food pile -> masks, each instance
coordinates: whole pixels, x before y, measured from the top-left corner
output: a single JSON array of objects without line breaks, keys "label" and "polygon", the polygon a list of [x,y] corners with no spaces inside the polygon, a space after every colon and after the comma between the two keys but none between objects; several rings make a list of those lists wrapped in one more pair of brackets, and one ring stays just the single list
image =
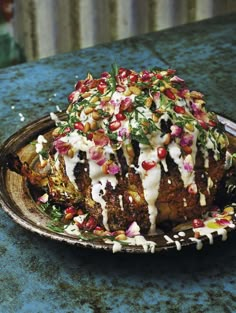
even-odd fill
[{"label": "food pile", "polygon": [[52,133],[51,143],[41,135],[37,139],[36,150],[40,158],[38,172],[33,172],[25,163],[21,168],[31,184],[41,187],[42,191],[39,201],[46,209],[53,208],[58,214],[60,223],[76,225],[80,231],[100,232],[119,232],[123,234],[132,224],[138,226],[142,234],[156,235],[157,227],[170,230],[178,224],[201,218],[213,204],[219,184],[225,172],[225,164],[227,157],[228,140],[215,114],[206,110],[204,97],[202,93],[190,90],[183,79],[176,75],[176,71],[171,69],[163,70],[156,68],[139,72],[114,66],[110,73],[104,71],[98,79],[89,74],[84,80],[77,81],[74,91],[68,96],[67,120],[60,120],[55,114],[51,114],[57,126]]}]

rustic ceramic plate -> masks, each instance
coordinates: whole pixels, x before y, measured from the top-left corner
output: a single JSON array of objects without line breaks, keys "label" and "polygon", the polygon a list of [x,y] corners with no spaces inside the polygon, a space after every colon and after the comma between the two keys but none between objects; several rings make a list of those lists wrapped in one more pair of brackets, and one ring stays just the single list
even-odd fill
[{"label": "rustic ceramic plate", "polygon": [[[54,127],[54,122],[47,116],[31,123],[10,137],[2,146],[0,152],[0,203],[2,207],[12,218],[16,222],[28,230],[43,236],[56,240],[83,247],[95,249],[102,249],[112,251],[114,248],[114,244],[106,243],[102,240],[90,241],[78,239],[78,237],[63,233],[56,233],[49,229],[48,225],[51,221],[47,215],[39,210],[28,188],[25,180],[19,175],[11,171],[7,167],[7,155],[11,153],[19,155],[20,159],[32,165],[37,161],[37,157],[34,147],[31,143],[40,133],[49,138],[52,130]],[[192,229],[183,225],[172,232],[167,234],[161,232],[154,237],[147,238],[139,245],[123,245],[121,251],[131,253],[158,252],[167,250],[169,251],[174,249],[180,250],[186,247],[195,247],[200,250],[206,244],[216,242],[227,239],[227,235],[233,232],[236,221],[233,213],[231,227],[225,227],[214,230],[209,234],[203,236],[198,239],[194,237],[194,233]],[[236,123],[233,122],[219,115],[220,121],[225,125],[229,137],[231,153],[236,151]],[[61,112],[59,118],[63,118],[64,114]]]}]

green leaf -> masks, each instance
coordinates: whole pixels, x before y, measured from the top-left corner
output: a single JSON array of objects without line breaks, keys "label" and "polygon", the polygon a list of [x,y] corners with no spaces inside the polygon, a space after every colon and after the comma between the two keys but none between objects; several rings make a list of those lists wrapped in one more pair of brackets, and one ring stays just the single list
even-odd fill
[{"label": "green leaf", "polygon": [[64,232],[64,225],[57,225],[53,223],[49,223],[47,226],[47,228],[53,231],[53,232],[62,233]]}]

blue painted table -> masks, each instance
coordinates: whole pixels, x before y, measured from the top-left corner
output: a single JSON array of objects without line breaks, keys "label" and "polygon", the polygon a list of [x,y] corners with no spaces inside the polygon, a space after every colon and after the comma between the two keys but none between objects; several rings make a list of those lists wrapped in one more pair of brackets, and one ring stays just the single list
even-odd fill
[{"label": "blue painted table", "polygon": [[[16,224],[0,209],[0,312],[9,313],[35,313],[48,312],[67,313],[78,312],[91,313],[146,312],[150,313],[163,312],[206,312],[223,313],[236,312],[236,259],[235,236],[226,242],[211,246],[206,246],[200,251],[195,250],[175,251],[161,255],[128,255],[86,250],[49,240],[27,231]],[[74,83],[80,78],[84,78],[89,70],[96,76],[102,71],[109,70],[112,63],[138,70],[154,66],[175,68],[192,89],[197,89],[205,94],[209,109],[222,112],[227,116],[236,119],[235,107],[236,91],[235,85],[236,71],[236,36],[236,15],[229,15],[164,31],[106,44],[5,69],[0,71],[0,115],[1,119],[0,138],[1,143],[14,132],[33,120],[56,110],[57,105],[63,110],[67,104],[66,97],[72,91]]]}]

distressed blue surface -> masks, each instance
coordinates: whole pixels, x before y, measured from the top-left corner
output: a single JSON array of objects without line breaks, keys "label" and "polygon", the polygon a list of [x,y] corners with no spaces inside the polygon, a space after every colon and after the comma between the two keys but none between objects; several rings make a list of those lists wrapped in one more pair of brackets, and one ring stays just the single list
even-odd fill
[{"label": "distressed blue surface", "polygon": [[[38,313],[45,312],[70,313],[74,312],[91,313],[127,313],[145,312],[150,313],[163,312],[222,313],[236,312],[236,260],[235,235],[226,242],[212,247],[206,246],[199,252],[193,249],[161,255],[122,255],[81,249],[40,237],[17,226],[1,209],[0,214],[0,312],[9,313]],[[112,63],[116,63],[124,67],[130,67],[137,70],[154,66],[165,67],[170,66],[178,70],[178,74],[186,80],[191,88],[202,91],[207,97],[208,107],[236,120],[236,85],[235,81],[236,75],[236,16],[232,15],[190,25],[99,46],[5,69],[0,71],[0,115],[1,119],[0,138],[1,143],[18,129],[31,121],[56,110],[56,104],[65,109],[67,103],[66,98],[78,78],[84,78],[89,70],[95,76],[102,71],[110,69]],[[19,113],[25,115],[25,121],[21,123]]]}]

